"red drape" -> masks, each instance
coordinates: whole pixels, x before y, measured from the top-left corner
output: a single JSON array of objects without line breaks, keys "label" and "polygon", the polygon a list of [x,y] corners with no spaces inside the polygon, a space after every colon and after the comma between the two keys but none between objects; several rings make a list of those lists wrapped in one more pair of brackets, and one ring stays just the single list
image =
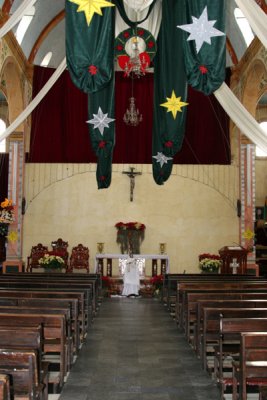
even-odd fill
[{"label": "red drape", "polygon": [[[92,150],[89,135],[87,120],[87,95],[78,90],[71,82],[68,72],[66,70],[32,114],[31,144],[28,162],[36,162],[81,163],[96,162],[96,158]],[[116,96],[115,100],[116,138],[113,159],[113,163],[151,163],[152,155],[152,124],[153,102],[153,74],[148,74],[139,79],[124,78],[122,73],[116,72]],[[213,95],[208,96],[189,88],[186,132],[183,146],[180,152],[174,158],[174,163],[189,164],[230,164],[229,119]],[[129,99],[133,95],[136,100],[136,105],[143,117],[143,121],[136,127],[129,127],[123,121],[123,116],[129,105]],[[33,89],[33,97],[38,93],[55,70],[36,66],[34,70]]]}]

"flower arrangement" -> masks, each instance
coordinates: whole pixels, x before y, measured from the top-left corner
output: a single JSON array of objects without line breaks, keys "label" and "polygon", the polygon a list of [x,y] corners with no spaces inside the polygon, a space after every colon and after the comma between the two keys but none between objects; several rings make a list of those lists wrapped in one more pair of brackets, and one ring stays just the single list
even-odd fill
[{"label": "flower arrangement", "polygon": [[14,207],[12,204],[12,200],[10,200],[6,198],[3,202],[0,203],[0,236],[7,236],[8,232],[8,225],[12,223],[15,219],[14,211]]},{"label": "flower arrangement", "polygon": [[144,239],[145,225],[139,222],[129,222],[125,223],[123,222],[119,222],[114,225],[117,229],[117,241],[120,245],[121,252],[122,254],[127,253],[131,248],[132,253],[136,254],[140,254],[140,245]]},{"label": "flower arrangement", "polygon": [[218,272],[219,269],[222,264],[222,261],[220,256],[218,255],[208,253],[204,253],[199,255],[199,265],[200,269],[204,272]]},{"label": "flower arrangement", "polygon": [[63,258],[57,255],[53,252],[47,252],[43,257],[39,259],[39,263],[43,268],[52,269],[60,269],[64,266],[65,262],[64,262]]},{"label": "flower arrangement", "polygon": [[161,294],[163,285],[163,275],[155,275],[150,279],[150,283],[154,289],[153,295],[156,297],[157,297]]}]

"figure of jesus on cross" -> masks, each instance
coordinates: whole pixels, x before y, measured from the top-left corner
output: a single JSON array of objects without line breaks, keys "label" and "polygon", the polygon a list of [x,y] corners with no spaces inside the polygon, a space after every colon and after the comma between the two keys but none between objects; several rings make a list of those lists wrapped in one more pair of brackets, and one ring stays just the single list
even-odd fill
[{"label": "figure of jesus on cross", "polygon": [[135,167],[129,167],[130,171],[123,171],[122,173],[127,175],[130,179],[130,201],[133,201],[133,195],[135,184],[135,176],[140,175],[143,173],[141,172],[134,172]]}]

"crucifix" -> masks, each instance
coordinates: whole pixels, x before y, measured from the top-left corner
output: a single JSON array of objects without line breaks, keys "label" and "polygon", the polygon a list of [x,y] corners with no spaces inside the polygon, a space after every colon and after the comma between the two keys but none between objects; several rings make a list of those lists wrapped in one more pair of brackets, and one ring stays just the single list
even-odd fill
[{"label": "crucifix", "polygon": [[141,172],[134,172],[135,167],[129,167],[130,171],[123,171],[122,173],[127,175],[130,179],[130,201],[133,201],[133,193],[135,185],[135,176],[140,175],[143,173]]}]

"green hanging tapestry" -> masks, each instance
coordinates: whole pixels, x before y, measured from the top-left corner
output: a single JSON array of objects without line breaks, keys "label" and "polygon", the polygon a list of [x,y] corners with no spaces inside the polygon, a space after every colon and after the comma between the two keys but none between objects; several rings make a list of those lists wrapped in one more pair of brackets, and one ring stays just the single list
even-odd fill
[{"label": "green hanging tapestry", "polygon": [[184,58],[188,83],[194,88],[208,95],[220,87],[225,78],[226,52],[225,19],[225,0],[185,0],[186,20],[186,24],[177,24],[179,29],[183,30]]},{"label": "green hanging tapestry", "polygon": [[184,136],[187,102],[187,87],[183,56],[183,32],[179,29],[177,29],[177,25],[185,23],[184,1],[170,0],[163,0],[162,5],[162,22],[157,43],[158,49],[155,57],[154,74],[154,101],[152,159],[153,167],[153,176],[156,183],[161,185],[168,179],[172,171],[173,157],[181,148]]},{"label": "green hanging tapestry", "polygon": [[98,158],[97,165],[97,181],[99,189],[109,187],[111,180],[112,159],[115,137],[114,118],[114,43],[115,21],[115,9],[114,4],[106,0],[66,0],[66,45],[67,65],[73,83],[81,90],[88,93],[88,112],[89,118],[88,123],[92,146]]}]

